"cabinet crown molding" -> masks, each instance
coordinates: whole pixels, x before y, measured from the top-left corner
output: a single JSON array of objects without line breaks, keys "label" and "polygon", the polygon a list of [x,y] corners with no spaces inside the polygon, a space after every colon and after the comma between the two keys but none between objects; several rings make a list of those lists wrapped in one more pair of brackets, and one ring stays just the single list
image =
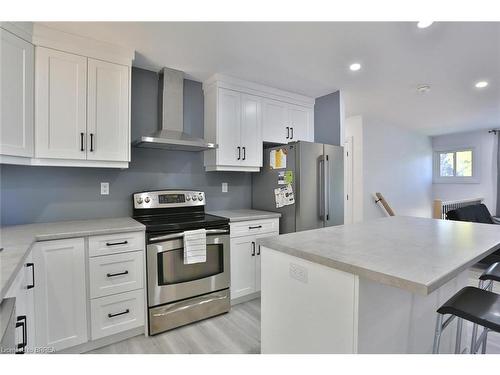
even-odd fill
[{"label": "cabinet crown molding", "polygon": [[315,102],[315,98],[274,88],[253,82],[247,81],[222,74],[216,73],[207,80],[203,82],[203,89],[205,92],[209,90],[213,87],[220,87],[262,97],[313,108]]},{"label": "cabinet crown molding", "polygon": [[131,66],[135,55],[135,51],[127,47],[117,45],[58,30],[47,26],[41,23],[33,23],[32,32],[32,43],[36,46],[41,46],[88,57],[128,66]]}]

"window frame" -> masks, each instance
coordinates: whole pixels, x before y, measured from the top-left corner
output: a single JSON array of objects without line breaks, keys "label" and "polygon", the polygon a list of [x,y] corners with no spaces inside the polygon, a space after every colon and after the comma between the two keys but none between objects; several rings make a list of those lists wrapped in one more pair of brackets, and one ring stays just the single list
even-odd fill
[{"label": "window frame", "polygon": [[[438,149],[434,149],[433,162],[433,183],[448,183],[457,184],[476,183],[480,183],[480,174],[478,158],[476,148],[471,146],[461,146],[457,147],[443,148]],[[472,176],[440,176],[440,154],[445,153],[454,153],[454,173],[456,173],[456,153],[463,151],[472,151]]]}]

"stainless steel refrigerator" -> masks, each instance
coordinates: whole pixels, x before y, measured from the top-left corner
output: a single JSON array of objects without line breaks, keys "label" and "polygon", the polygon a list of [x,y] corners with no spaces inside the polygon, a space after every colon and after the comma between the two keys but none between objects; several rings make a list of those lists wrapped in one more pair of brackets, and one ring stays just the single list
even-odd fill
[{"label": "stainless steel refrigerator", "polygon": [[[261,172],[252,174],[252,208],[282,213],[280,221],[280,234],[343,224],[344,220],[344,160],[343,147],[324,144],[301,141],[264,149],[263,166]],[[275,190],[290,184],[294,198],[294,203],[277,208]],[[275,158],[278,150],[286,155],[286,162],[283,157],[277,164]]]}]

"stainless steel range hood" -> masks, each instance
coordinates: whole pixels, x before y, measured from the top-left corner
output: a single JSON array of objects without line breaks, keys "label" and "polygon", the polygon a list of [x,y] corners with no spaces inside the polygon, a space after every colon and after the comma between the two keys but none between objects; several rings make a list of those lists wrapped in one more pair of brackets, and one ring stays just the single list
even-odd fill
[{"label": "stainless steel range hood", "polygon": [[202,151],[217,148],[216,144],[207,142],[203,139],[191,136],[183,131],[183,95],[184,73],[173,69],[163,68],[160,81],[161,88],[160,95],[159,116],[161,120],[161,130],[155,132],[147,136],[143,136],[132,142],[132,145],[137,147],[187,151]]}]

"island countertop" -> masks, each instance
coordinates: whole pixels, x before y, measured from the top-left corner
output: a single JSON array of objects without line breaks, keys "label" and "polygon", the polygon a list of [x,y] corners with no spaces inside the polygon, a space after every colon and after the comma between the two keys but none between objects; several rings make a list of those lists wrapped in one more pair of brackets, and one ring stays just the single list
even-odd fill
[{"label": "island countertop", "polygon": [[119,218],[114,218],[70,221],[19,225],[0,227],[0,304],[7,292],[22,264],[33,244],[37,241],[41,241],[79,237],[124,232],[141,231],[145,231],[145,226],[129,217],[123,217]]},{"label": "island countertop", "polygon": [[410,217],[395,216],[368,221],[361,223],[330,227],[282,235],[258,240],[259,245],[329,267],[358,275],[371,280],[423,295],[429,294],[483,258],[500,248],[500,226],[494,225]]}]

